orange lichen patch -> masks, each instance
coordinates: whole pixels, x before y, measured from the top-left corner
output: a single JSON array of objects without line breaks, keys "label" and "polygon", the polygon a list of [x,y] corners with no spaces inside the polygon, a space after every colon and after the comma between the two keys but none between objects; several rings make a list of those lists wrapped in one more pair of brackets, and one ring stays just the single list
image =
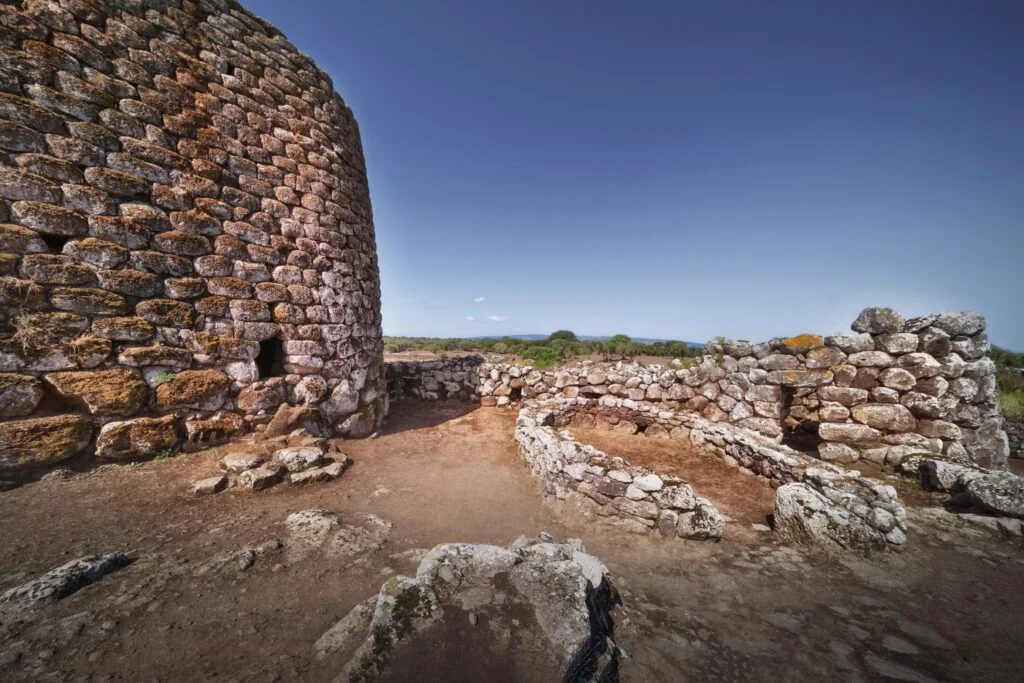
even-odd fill
[{"label": "orange lichen patch", "polygon": [[801,334],[783,340],[783,344],[789,349],[797,353],[802,353],[821,346],[824,344],[824,340],[821,336],[810,334]]},{"label": "orange lichen patch", "polygon": [[156,405],[158,409],[170,409],[186,407],[214,410],[219,408],[229,388],[230,383],[228,378],[224,373],[214,370],[193,370],[180,372],[169,381],[158,386],[156,390]]}]

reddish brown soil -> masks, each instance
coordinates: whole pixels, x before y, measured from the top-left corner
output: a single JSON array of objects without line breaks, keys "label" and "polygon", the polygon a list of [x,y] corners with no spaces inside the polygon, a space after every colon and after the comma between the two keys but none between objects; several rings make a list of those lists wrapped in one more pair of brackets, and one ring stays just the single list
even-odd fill
[{"label": "reddish brown soil", "polygon": [[[637,536],[588,522],[570,507],[545,503],[537,483],[518,457],[512,435],[514,411],[402,402],[395,406],[380,438],[342,444],[355,463],[339,481],[303,489],[280,487],[256,494],[235,490],[197,500],[187,491],[194,480],[214,473],[220,455],[213,451],[29,485],[0,494],[0,591],[20,584],[77,556],[118,550],[131,551],[138,561],[28,618],[0,618],[0,681],[330,681],[343,662],[313,657],[313,642],[357,602],[376,592],[391,572],[412,573],[417,562],[404,552],[448,541],[508,543],[519,535],[547,530],[558,537],[579,537],[609,568],[624,603],[615,613],[617,641],[629,654],[622,671],[623,681],[734,680],[875,680],[895,666],[924,680],[1015,681],[1024,667],[1024,591],[1024,554],[1018,546],[965,525],[939,526],[912,509],[910,539],[905,551],[867,558],[794,547],[767,534],[729,534],[719,544]],[[288,540],[284,519],[290,512],[308,508],[330,508],[351,523],[369,511],[395,524],[382,550],[344,562],[322,553],[296,558],[287,549],[259,557],[251,568],[195,572],[214,557],[273,539]],[[464,671],[488,671],[476,651],[439,633],[440,668],[450,663],[449,681],[465,680]],[[697,489],[734,515],[726,494],[696,472],[688,475]],[[531,680],[530,662],[519,661],[514,679]],[[658,452],[667,445],[652,441],[639,450]]]},{"label": "reddish brown soil", "polygon": [[774,504],[774,493],[770,486],[752,477],[739,474],[737,470],[729,467],[721,458],[696,448],[686,442],[674,439],[649,438],[596,428],[570,428],[570,432],[579,442],[592,445],[609,455],[622,457],[633,465],[645,467],[653,471],[677,476],[687,481],[698,495],[708,499],[727,516],[746,525],[755,523],[766,524]]}]

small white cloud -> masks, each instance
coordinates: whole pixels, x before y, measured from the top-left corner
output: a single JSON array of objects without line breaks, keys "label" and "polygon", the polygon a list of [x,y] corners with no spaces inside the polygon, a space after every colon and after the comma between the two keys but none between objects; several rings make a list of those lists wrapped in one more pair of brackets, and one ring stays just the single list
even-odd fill
[{"label": "small white cloud", "polygon": [[470,321],[474,321],[476,320],[475,316],[468,316],[467,315],[466,320]]},{"label": "small white cloud", "polygon": [[494,322],[502,322],[508,320],[508,316],[489,315],[485,318],[489,321]]},{"label": "small white cloud", "polygon": [[484,296],[480,296],[473,299],[474,303],[479,304],[485,301],[485,297]]}]

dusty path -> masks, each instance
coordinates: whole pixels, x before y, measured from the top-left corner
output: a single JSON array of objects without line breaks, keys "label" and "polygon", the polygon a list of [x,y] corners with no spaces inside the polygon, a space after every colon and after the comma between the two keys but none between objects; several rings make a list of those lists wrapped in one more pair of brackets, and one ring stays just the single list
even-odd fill
[{"label": "dusty path", "polygon": [[[279,488],[257,494],[234,491],[196,500],[187,493],[190,482],[215,471],[218,453],[210,452],[30,485],[0,495],[0,590],[13,586],[80,555],[129,549],[140,558],[134,564],[26,619],[0,622],[0,680],[230,681],[330,680],[341,664],[313,657],[312,643],[357,602],[373,593],[389,573],[414,571],[417,550],[445,541],[506,543],[518,536],[546,530],[557,536],[577,536],[609,566],[626,604],[617,616],[618,640],[630,655],[622,674],[627,681],[731,680],[875,680],[885,674],[906,680],[1004,681],[1017,679],[1024,668],[1024,590],[1024,554],[1019,547],[970,529],[941,525],[915,511],[908,550],[866,560],[854,555],[835,557],[777,544],[750,531],[714,544],[637,537],[585,524],[572,510],[542,504],[537,484],[519,460],[511,437],[514,412],[449,405],[397,404],[386,432],[377,439],[343,444],[356,464],[338,481],[305,489]],[[328,507],[353,524],[366,524],[364,513],[376,514],[394,526],[356,554],[324,547],[299,553],[290,543],[280,550],[268,540],[289,540],[284,520],[291,511]],[[247,547],[258,548],[244,571],[235,552]]]}]

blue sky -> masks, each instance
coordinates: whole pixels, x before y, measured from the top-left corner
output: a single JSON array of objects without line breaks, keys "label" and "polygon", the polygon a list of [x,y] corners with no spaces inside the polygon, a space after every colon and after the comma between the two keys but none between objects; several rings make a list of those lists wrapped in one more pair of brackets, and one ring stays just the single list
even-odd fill
[{"label": "blue sky", "polygon": [[703,341],[717,334],[756,340],[799,332],[843,332],[862,307],[887,304],[908,315],[973,308],[987,315],[995,343],[1024,351],[1024,3],[964,0],[792,2],[608,2],[601,0],[490,2],[248,0],[245,5],[274,24],[328,72],[360,123],[375,214],[386,334],[440,336],[549,332],[564,327],[582,334],[625,334]]}]

